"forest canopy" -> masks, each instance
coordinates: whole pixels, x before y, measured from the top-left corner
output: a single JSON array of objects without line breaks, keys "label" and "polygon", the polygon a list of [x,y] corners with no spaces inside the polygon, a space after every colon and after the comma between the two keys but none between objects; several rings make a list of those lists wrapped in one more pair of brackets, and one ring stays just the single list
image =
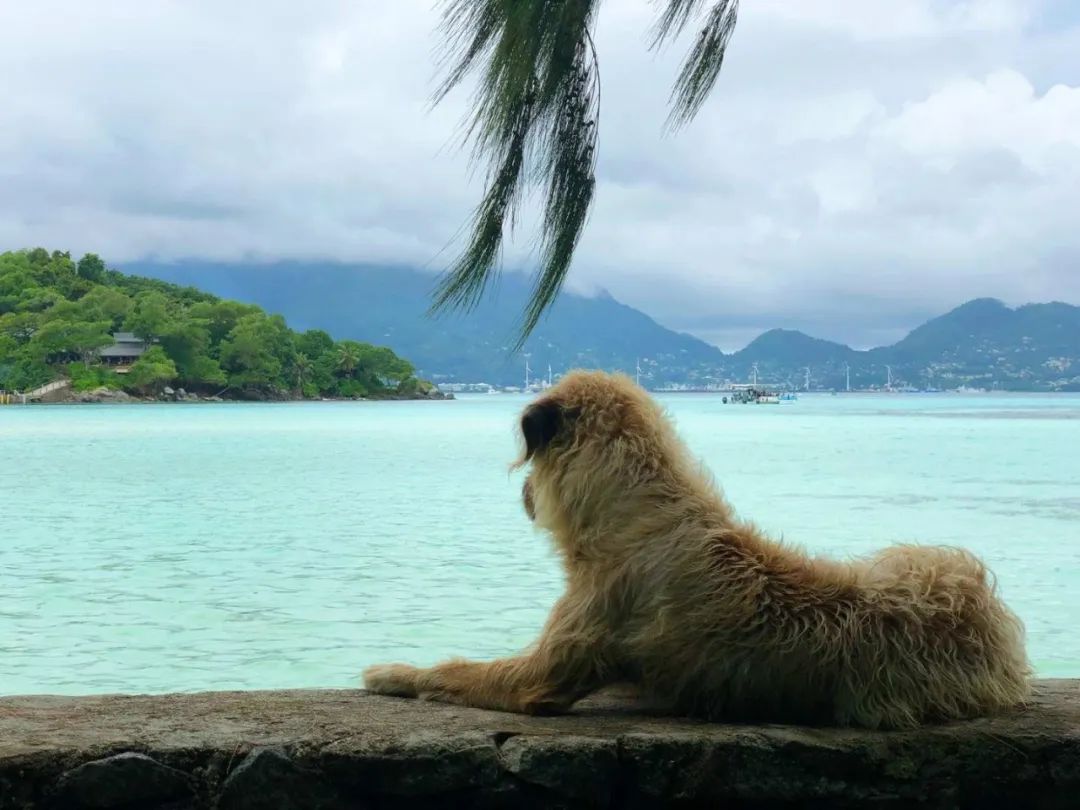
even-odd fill
[{"label": "forest canopy", "polygon": [[[103,386],[149,396],[169,385],[228,398],[353,397],[411,393],[424,384],[415,378],[413,365],[388,348],[349,340],[336,341],[324,331],[294,332],[281,316],[268,314],[258,306],[222,299],[196,289],[129,275],[108,268],[99,256],[89,253],[75,261],[68,252],[34,249],[0,253],[0,390],[26,391],[60,378],[70,379],[75,390],[87,390]],[[113,345],[115,334],[131,332],[142,345],[142,355],[127,365],[107,363],[100,352]]]}]

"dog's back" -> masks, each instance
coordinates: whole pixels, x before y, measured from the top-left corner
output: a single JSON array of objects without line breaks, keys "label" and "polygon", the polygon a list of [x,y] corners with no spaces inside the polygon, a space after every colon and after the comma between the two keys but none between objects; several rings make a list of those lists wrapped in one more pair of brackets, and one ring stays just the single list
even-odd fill
[{"label": "dog's back", "polygon": [[645,601],[639,623],[630,622],[632,655],[644,661],[643,682],[656,698],[668,697],[677,709],[717,719],[762,720],[902,728],[930,720],[944,720],[990,713],[1021,703],[1027,695],[1029,671],[1023,645],[1023,626],[998,598],[983,563],[965,550],[935,547],[895,546],[853,565],[819,560],[775,543],[748,526],[696,544],[682,522],[679,533],[690,548],[667,551],[668,583],[661,598]]}]

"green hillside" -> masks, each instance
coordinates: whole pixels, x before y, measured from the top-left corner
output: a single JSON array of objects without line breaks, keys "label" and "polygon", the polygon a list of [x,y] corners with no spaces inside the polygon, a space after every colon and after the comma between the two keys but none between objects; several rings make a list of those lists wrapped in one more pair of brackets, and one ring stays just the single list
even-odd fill
[{"label": "green hillside", "polygon": [[[101,258],[90,253],[75,262],[67,252],[38,249],[0,253],[0,390],[26,391],[59,378],[69,378],[76,392],[104,386],[142,396],[153,395],[168,386],[181,386],[190,391],[238,399],[278,399],[294,397],[372,397],[408,395],[429,390],[431,385],[415,379],[413,365],[387,348],[352,340],[334,341],[324,330],[292,331],[281,316],[269,314],[257,306],[223,299],[196,289],[108,270]],[[133,333],[141,354],[127,362],[115,356],[116,334]]]}]

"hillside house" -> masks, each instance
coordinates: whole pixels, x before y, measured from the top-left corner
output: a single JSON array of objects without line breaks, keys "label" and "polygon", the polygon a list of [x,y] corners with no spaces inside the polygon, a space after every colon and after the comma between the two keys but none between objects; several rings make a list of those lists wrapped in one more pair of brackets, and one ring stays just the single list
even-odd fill
[{"label": "hillside house", "polygon": [[114,341],[113,345],[105,347],[99,351],[99,356],[103,363],[112,366],[116,366],[117,373],[124,373],[147,349],[147,344],[133,333],[127,332],[117,332],[112,335]]}]

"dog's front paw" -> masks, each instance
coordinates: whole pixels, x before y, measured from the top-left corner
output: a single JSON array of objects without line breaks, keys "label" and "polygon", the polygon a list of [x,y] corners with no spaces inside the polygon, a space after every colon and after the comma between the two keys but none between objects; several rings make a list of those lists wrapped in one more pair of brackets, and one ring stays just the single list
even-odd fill
[{"label": "dog's front paw", "polygon": [[403,664],[383,664],[371,666],[364,670],[363,675],[364,686],[368,690],[377,694],[413,698],[417,697],[418,691],[417,682],[420,671],[417,667]]}]

